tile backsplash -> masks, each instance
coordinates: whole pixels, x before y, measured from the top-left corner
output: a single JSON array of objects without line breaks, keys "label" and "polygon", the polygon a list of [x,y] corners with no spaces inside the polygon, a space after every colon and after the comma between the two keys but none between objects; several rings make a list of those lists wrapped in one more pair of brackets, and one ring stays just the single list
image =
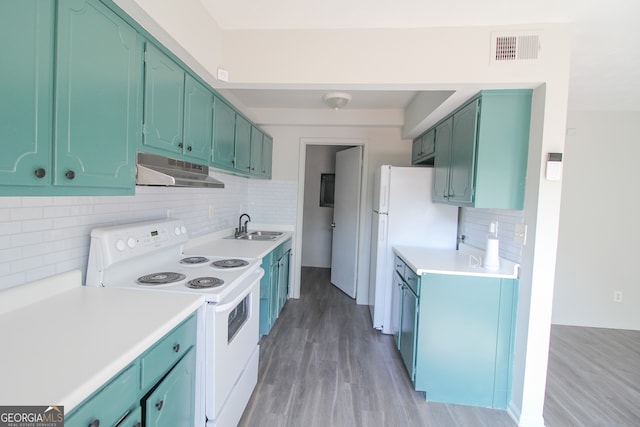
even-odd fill
[{"label": "tile backsplash", "polygon": [[500,242],[500,256],[509,260],[519,263],[521,258],[522,250],[522,245],[514,241],[515,224],[523,223],[523,211],[513,210],[477,209],[475,208],[462,208],[460,215],[460,226],[459,234],[465,235],[465,243],[480,249],[485,250],[486,246],[486,241],[491,221],[498,221],[498,238]]},{"label": "tile backsplash", "polygon": [[179,218],[185,221],[191,237],[236,226],[239,214],[248,211],[254,222],[265,224],[296,224],[297,182],[253,180],[242,177],[215,173],[211,174],[225,183],[225,189],[148,187],[136,187],[136,196],[94,197],[0,197],[0,289],[7,288],[73,269],[85,269],[88,257],[90,233],[94,227],[169,217]]}]

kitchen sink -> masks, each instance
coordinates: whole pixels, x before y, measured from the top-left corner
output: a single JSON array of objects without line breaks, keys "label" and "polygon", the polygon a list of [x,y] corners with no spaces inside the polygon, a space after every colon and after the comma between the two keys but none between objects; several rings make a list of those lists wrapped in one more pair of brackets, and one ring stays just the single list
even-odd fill
[{"label": "kitchen sink", "polygon": [[231,236],[228,238],[233,238],[239,240],[249,240],[264,241],[275,240],[284,233],[283,232],[267,231],[251,231],[246,233],[243,233],[237,236]]}]

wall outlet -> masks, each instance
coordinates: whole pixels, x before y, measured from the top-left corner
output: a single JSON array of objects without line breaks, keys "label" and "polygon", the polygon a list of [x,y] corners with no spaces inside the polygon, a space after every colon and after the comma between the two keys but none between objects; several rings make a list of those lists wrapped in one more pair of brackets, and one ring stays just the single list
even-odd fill
[{"label": "wall outlet", "polygon": [[613,297],[613,301],[617,303],[621,303],[623,298],[623,294],[622,291],[614,291]]},{"label": "wall outlet", "polygon": [[516,244],[525,245],[526,243],[527,229],[527,225],[525,224],[515,224],[514,229],[514,241]]}]

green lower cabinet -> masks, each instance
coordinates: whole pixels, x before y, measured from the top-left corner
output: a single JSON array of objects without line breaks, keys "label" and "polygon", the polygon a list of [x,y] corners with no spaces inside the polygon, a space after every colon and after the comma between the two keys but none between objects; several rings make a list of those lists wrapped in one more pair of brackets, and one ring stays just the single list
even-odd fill
[{"label": "green lower cabinet", "polygon": [[415,389],[426,393],[426,399],[431,401],[506,409],[510,401],[513,358],[513,346],[517,300],[517,280],[474,276],[428,274],[421,277],[416,343]]},{"label": "green lower cabinet", "polygon": [[144,401],[143,408],[144,425],[148,427],[171,427],[192,425],[194,418],[195,384],[195,351],[193,347],[164,378]]},{"label": "green lower cabinet", "polygon": [[105,426],[136,427],[147,426],[189,426],[193,424],[195,413],[195,347],[197,319],[192,315],[166,335],[134,361],[65,416],[65,426],[70,427]]},{"label": "green lower cabinet", "polygon": [[260,295],[260,323],[259,330],[261,336],[269,333],[287,300],[288,296],[290,276],[289,272],[291,249],[291,238],[281,244],[262,259],[262,267],[265,273],[261,280]]}]

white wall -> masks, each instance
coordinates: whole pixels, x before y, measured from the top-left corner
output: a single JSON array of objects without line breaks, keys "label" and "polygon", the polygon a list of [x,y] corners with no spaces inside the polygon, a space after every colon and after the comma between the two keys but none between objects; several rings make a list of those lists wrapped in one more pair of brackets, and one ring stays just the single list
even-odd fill
[{"label": "white wall", "polygon": [[[640,330],[640,289],[638,275],[640,229],[638,225],[640,170],[638,163],[640,156],[640,112],[608,112],[600,111],[586,112],[570,111],[567,124],[568,132],[564,161],[563,195],[561,209],[556,278],[552,322],[558,324]],[[623,292],[622,303],[612,302],[615,290]]]},{"label": "white wall", "polygon": [[345,147],[339,146],[307,146],[305,167],[303,219],[301,258],[301,266],[331,268],[332,238],[333,232],[330,225],[333,219],[333,207],[320,206],[321,173],[335,173],[335,153]]},{"label": "white wall", "polygon": [[477,209],[473,208],[462,208],[460,216],[460,227],[459,234],[465,235],[465,243],[485,251],[487,237],[491,222],[498,221],[498,226],[499,252],[501,257],[508,259],[517,263],[521,263],[522,245],[514,241],[515,225],[523,223],[523,212],[518,210]]}]

